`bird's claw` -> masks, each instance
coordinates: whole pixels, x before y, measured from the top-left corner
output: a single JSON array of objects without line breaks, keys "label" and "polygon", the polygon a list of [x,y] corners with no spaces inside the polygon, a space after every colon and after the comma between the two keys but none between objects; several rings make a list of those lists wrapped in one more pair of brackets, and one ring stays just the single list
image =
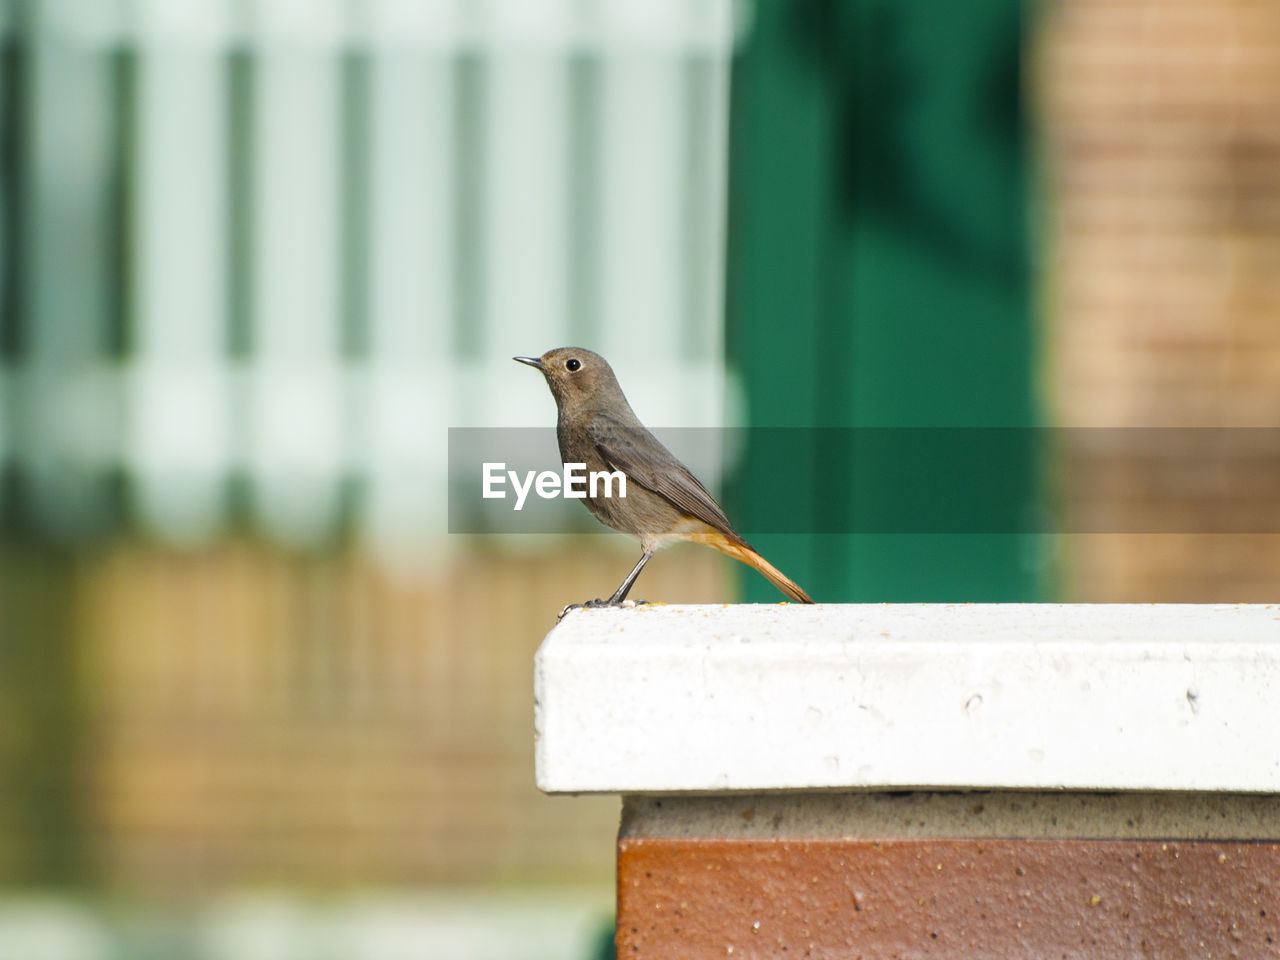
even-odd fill
[{"label": "bird's claw", "polygon": [[608,602],[600,599],[596,599],[580,603],[572,603],[565,606],[558,614],[557,620],[563,619],[568,613],[574,610],[592,608],[596,607],[607,606]]},{"label": "bird's claw", "polygon": [[585,602],[566,605],[558,614],[557,621],[561,620],[570,612],[574,610],[615,607],[620,608],[630,608],[641,605],[648,605],[649,601],[641,599],[616,601],[598,598]]}]

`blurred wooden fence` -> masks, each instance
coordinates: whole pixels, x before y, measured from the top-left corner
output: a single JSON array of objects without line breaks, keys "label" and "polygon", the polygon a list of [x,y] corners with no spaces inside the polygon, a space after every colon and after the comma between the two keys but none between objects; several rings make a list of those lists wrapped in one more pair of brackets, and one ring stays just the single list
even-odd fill
[{"label": "blurred wooden fence", "polygon": [[[191,896],[255,884],[325,889],[367,885],[610,884],[617,798],[582,798],[573,804],[539,795],[533,781],[532,656],[562,604],[609,592],[634,560],[629,543],[588,537],[543,551],[536,560],[495,551],[460,552],[447,566],[395,571],[356,550],[307,555],[240,541],[180,552],[132,542],[76,553],[0,547],[0,884],[103,885],[144,895]],[[726,559],[691,545],[665,552],[646,569],[642,595],[674,602],[717,602],[732,597]]]}]

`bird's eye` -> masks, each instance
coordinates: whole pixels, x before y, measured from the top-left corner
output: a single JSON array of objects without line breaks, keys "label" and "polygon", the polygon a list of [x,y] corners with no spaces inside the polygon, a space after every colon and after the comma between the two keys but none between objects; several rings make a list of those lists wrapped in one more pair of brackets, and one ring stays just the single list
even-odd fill
[{"label": "bird's eye", "polygon": [[581,368],[582,364],[577,358],[571,358],[566,361],[565,368],[571,372],[575,372]]}]

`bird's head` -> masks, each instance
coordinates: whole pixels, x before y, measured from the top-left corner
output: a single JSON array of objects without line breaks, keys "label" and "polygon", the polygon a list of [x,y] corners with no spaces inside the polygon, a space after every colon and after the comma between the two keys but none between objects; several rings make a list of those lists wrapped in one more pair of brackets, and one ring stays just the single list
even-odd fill
[{"label": "bird's head", "polygon": [[514,360],[534,367],[542,372],[559,406],[586,407],[612,400],[615,395],[621,398],[621,391],[611,367],[601,356],[589,350],[576,347],[563,347],[550,350],[538,357],[513,357]]}]

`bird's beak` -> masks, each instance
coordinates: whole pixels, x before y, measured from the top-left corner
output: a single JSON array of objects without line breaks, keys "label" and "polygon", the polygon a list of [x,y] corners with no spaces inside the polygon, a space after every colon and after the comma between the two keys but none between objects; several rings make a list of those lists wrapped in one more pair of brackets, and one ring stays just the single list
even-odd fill
[{"label": "bird's beak", "polygon": [[513,360],[533,367],[543,372],[544,368],[542,362],[539,358],[529,357],[522,357],[518,356],[512,358]]}]

